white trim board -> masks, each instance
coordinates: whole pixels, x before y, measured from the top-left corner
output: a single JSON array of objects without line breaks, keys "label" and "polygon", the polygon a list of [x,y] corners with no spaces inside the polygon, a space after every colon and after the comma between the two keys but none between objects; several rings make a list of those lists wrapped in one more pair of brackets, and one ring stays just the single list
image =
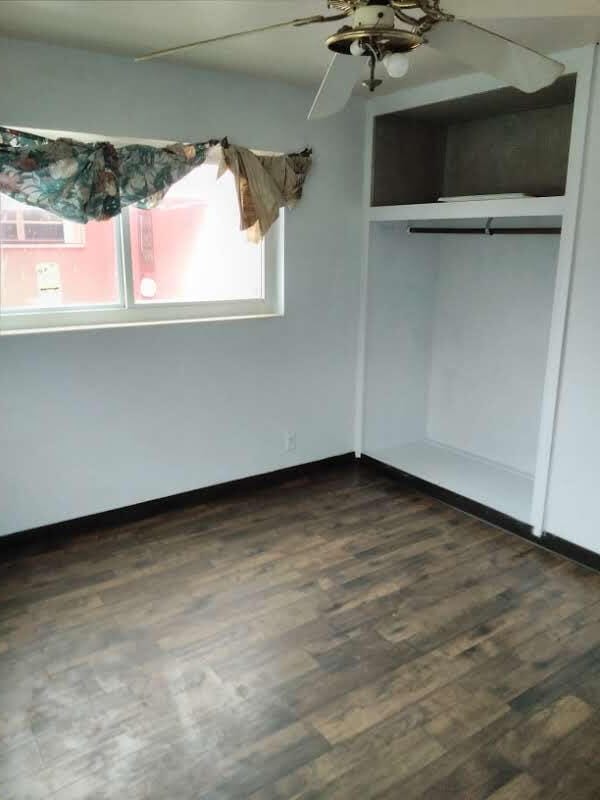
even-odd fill
[{"label": "white trim board", "polygon": [[548,352],[547,365],[542,404],[532,512],[533,533],[540,538],[544,531],[553,445],[554,440],[560,383],[563,362],[568,310],[571,287],[582,187],[582,180],[586,147],[588,136],[593,73],[597,51],[597,44],[584,49],[580,63],[575,101],[564,212]]},{"label": "white trim board", "polygon": [[371,222],[445,220],[503,218],[525,219],[539,217],[560,217],[563,213],[566,199],[562,196],[552,197],[467,201],[371,207],[367,210]]},{"label": "white trim board", "polygon": [[367,327],[368,315],[368,295],[370,244],[370,219],[369,215],[371,198],[372,159],[373,137],[373,117],[367,110],[365,125],[365,140],[363,170],[363,212],[361,237],[362,241],[360,288],[357,339],[356,381],[355,390],[354,445],[355,455],[358,459],[362,453],[364,434],[364,422],[365,406]]}]

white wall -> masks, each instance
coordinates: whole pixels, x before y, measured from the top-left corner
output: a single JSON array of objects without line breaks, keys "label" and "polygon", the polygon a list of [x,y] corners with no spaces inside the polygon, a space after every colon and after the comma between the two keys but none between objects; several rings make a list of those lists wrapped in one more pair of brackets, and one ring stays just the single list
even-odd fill
[{"label": "white wall", "polygon": [[431,346],[433,303],[440,241],[433,237],[407,236],[404,225],[388,223],[371,224],[370,259],[366,351],[364,443],[365,453],[378,458],[379,451],[424,438],[426,429],[427,399]]},{"label": "white wall", "polygon": [[[156,63],[135,65],[132,60],[4,39],[0,43],[0,124],[159,139],[199,140],[226,135],[234,142],[267,150],[292,151],[312,144],[316,156],[301,205],[286,217],[285,275],[286,311],[284,318],[8,337],[0,338],[0,535],[350,451],[352,447],[353,401],[359,275],[363,116],[362,104],[355,100],[346,112],[328,120],[309,123],[304,119],[314,93],[283,84]],[[283,452],[284,430],[297,432],[297,450],[289,455]]]},{"label": "white wall", "polygon": [[534,473],[559,242],[559,236],[498,236],[490,238],[453,235],[442,238],[435,302],[433,340],[429,392],[428,437],[446,445],[466,451],[526,473]]},{"label": "white wall", "polygon": [[529,474],[534,470],[559,241],[557,237],[488,237],[407,235],[404,224],[372,224],[371,228],[365,407],[365,452],[378,458],[387,449],[427,438]]},{"label": "white wall", "polygon": [[563,364],[545,524],[546,530],[600,554],[600,524],[598,510],[598,491],[600,484],[600,183],[600,64],[597,60],[584,169],[582,202],[580,213]]}]

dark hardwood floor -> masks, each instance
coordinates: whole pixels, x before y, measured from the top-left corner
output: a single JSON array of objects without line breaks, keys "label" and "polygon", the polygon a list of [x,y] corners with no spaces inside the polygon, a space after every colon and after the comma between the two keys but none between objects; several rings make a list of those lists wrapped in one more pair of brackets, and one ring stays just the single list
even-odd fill
[{"label": "dark hardwood floor", "polygon": [[2,564],[0,596],[0,799],[5,800],[102,800],[350,799],[573,800],[600,796],[600,576],[410,490],[370,467],[349,465],[325,469],[276,487],[207,502],[116,529],[82,535],[52,551]]}]

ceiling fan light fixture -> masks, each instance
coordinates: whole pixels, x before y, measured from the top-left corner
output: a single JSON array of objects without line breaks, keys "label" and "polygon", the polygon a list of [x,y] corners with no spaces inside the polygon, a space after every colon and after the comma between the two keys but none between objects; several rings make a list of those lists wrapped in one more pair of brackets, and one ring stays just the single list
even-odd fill
[{"label": "ceiling fan light fixture", "polygon": [[358,46],[368,54],[367,46],[380,51],[392,53],[407,53],[423,44],[423,38],[419,35],[410,31],[396,28],[385,29],[379,28],[356,28],[344,27],[326,40],[327,47],[332,51],[340,54],[355,54],[352,48]]}]

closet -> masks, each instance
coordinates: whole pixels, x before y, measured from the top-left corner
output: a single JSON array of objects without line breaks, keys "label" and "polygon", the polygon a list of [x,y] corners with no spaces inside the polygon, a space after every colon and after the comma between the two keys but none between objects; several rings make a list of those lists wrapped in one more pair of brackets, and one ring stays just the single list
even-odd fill
[{"label": "closet", "polygon": [[[362,414],[359,451],[385,464],[541,531],[536,507],[545,497],[570,268],[579,179],[572,173],[581,169],[585,100],[580,93],[589,89],[589,77],[580,87],[575,67],[551,88],[530,96],[505,88],[449,95],[445,87],[438,101],[419,104],[405,102],[398,110],[387,97],[374,104],[369,120],[368,188],[366,194]],[[472,199],[439,201],[469,195]]]}]

